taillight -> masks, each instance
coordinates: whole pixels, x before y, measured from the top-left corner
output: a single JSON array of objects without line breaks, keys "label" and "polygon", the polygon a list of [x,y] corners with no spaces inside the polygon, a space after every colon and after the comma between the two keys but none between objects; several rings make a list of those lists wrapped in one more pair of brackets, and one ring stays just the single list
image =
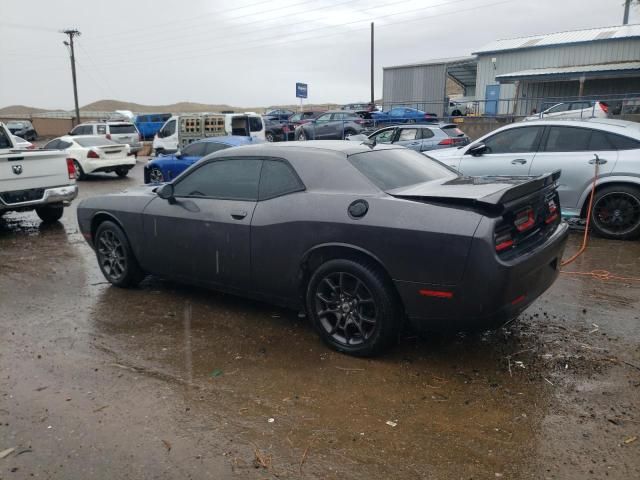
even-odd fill
[{"label": "taillight", "polygon": [[140,133],[138,133],[138,141],[142,142],[140,141],[142,141],[142,137]]},{"label": "taillight", "polygon": [[602,110],[604,113],[608,113],[608,104],[603,102],[599,102],[599,105]]},{"label": "taillight", "polygon": [[451,138],[447,138],[442,140],[437,144],[440,145],[454,145],[454,140]]},{"label": "taillight", "polygon": [[515,244],[511,236],[510,232],[505,232],[503,233],[496,233],[495,240],[495,248],[497,252],[501,252],[506,250],[510,248]]},{"label": "taillight", "polygon": [[532,227],[535,223],[535,216],[533,210],[530,208],[521,211],[517,214],[515,219],[514,224],[519,232],[523,232],[527,230]]},{"label": "taillight", "polygon": [[88,154],[87,155],[88,158],[92,158],[97,159],[101,157],[93,150],[89,150]]},{"label": "taillight", "polygon": [[75,179],[75,167],[73,159],[67,157],[66,161],[67,165],[68,177],[70,179]]},{"label": "taillight", "polygon": [[106,134],[106,138],[110,140],[111,140],[112,136],[111,138],[111,134]]},{"label": "taillight", "polygon": [[554,222],[558,217],[558,208],[555,199],[550,199],[547,204],[548,208],[548,212],[549,214],[545,220],[545,224],[549,224]]}]

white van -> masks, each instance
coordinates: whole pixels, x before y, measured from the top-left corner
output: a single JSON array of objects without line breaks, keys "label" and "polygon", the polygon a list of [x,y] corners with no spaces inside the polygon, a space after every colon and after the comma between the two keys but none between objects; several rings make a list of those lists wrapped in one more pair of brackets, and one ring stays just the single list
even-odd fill
[{"label": "white van", "polygon": [[169,118],[153,138],[153,150],[154,154],[173,153],[191,143],[206,137],[224,135],[249,136],[265,140],[265,126],[261,116],[252,112],[233,114],[185,114]]}]

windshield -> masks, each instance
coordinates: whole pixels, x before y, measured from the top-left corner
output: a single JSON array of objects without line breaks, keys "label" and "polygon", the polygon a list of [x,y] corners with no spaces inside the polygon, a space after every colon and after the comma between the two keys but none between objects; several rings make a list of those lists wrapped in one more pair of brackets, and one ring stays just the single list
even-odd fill
[{"label": "windshield", "polygon": [[412,150],[398,149],[388,149],[361,153],[350,156],[349,161],[364,175],[382,190],[386,191],[447,177],[455,177],[456,175],[439,163],[435,162]]},{"label": "windshield", "polygon": [[117,143],[107,139],[103,137],[96,137],[92,138],[76,138],[75,140],[80,146],[85,147],[100,146],[117,145]]},{"label": "windshield", "polygon": [[11,121],[7,123],[7,127],[10,128],[24,128],[25,124],[21,122],[13,122]]}]

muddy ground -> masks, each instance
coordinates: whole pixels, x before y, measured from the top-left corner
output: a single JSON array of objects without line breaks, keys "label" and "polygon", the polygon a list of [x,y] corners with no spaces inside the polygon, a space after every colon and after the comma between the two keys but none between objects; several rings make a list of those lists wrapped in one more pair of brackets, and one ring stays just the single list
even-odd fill
[{"label": "muddy ground", "polygon": [[[397,347],[385,357],[371,360],[351,358],[326,349],[297,312],[149,278],[136,290],[121,290],[104,283],[92,252],[78,233],[73,206],[58,225],[43,228],[34,213],[8,214],[0,222],[0,458],[0,479],[42,478],[79,479],[203,478],[436,479],[530,478],[535,479],[640,479],[640,420],[640,280],[602,280],[567,273],[513,325],[492,333],[420,339],[408,332]],[[622,277],[640,277],[640,243],[592,240],[588,252],[568,269],[574,271],[609,270]],[[127,179],[101,174],[79,184],[82,198],[140,184],[143,170],[139,164]],[[573,233],[567,252],[576,250],[581,235]]]}]

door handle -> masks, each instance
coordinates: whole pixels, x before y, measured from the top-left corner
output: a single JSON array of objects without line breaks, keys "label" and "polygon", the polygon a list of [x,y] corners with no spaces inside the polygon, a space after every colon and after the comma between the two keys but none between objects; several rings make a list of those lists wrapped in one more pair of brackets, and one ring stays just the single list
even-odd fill
[{"label": "door handle", "polygon": [[239,220],[243,219],[247,216],[247,212],[245,211],[235,211],[231,213],[231,217],[237,220]]},{"label": "door handle", "polygon": [[411,146],[416,146],[420,144],[420,142],[414,142],[409,144]]},{"label": "door handle", "polygon": [[523,159],[514,159],[516,160],[512,160],[511,163],[512,165],[516,165],[518,164],[523,165],[527,163],[527,160]]},{"label": "door handle", "polygon": [[606,159],[602,159],[598,157],[594,159],[593,159],[588,162],[589,164],[593,165],[597,163],[598,165],[602,165],[607,163],[607,161]]}]

